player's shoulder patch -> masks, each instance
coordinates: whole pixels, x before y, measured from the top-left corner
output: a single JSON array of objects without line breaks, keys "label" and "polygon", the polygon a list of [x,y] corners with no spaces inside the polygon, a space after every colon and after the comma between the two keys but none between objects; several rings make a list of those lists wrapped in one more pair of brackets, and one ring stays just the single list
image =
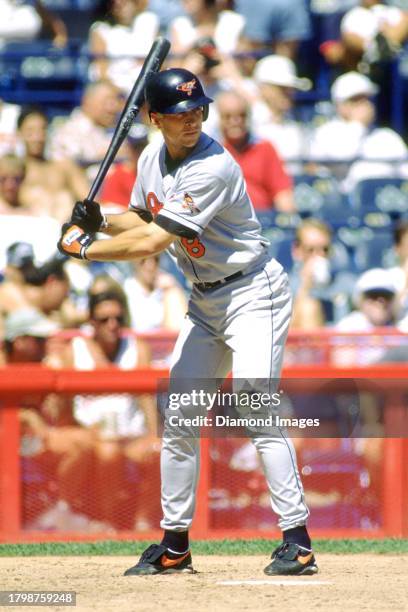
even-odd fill
[{"label": "player's shoulder patch", "polygon": [[195,203],[193,198],[187,191],[185,192],[184,192],[182,204],[182,208],[186,210],[189,210],[191,214],[196,214],[200,212],[199,209]]}]

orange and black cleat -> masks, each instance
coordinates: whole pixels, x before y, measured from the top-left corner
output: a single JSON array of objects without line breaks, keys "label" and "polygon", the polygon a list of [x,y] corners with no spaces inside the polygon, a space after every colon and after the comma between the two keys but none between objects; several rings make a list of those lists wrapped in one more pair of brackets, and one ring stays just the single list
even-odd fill
[{"label": "orange and black cleat", "polygon": [[164,574],[188,573],[192,574],[196,573],[192,566],[192,560],[190,551],[180,554],[171,552],[163,545],[152,544],[145,550],[137,564],[125,571],[124,576],[136,575],[134,576]]},{"label": "orange and black cleat", "polygon": [[315,558],[312,551],[294,543],[283,542],[272,554],[272,562],[264,569],[264,573],[268,575],[313,575],[317,573],[318,569]]}]

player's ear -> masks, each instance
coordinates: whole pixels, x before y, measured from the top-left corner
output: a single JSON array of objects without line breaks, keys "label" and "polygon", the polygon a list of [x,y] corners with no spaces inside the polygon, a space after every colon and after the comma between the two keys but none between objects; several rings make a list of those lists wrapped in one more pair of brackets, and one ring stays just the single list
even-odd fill
[{"label": "player's ear", "polygon": [[150,112],[149,115],[151,123],[153,123],[154,126],[158,128],[160,128],[160,116],[158,113]]}]

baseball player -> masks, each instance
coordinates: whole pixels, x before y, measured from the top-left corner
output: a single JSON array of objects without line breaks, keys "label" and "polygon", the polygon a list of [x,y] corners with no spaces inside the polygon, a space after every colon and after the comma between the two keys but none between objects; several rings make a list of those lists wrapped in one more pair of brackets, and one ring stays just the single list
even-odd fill
[{"label": "baseball player", "polygon": [[[291,300],[287,276],[280,264],[268,255],[268,241],[260,234],[260,226],[248,197],[240,168],[227,151],[217,142],[202,132],[202,123],[207,118],[210,99],[205,94],[197,77],[187,70],[174,68],[153,75],[148,79],[145,95],[151,121],[162,132],[163,140],[147,146],[139,159],[138,172],[128,212],[103,216],[97,203],[79,202],[75,205],[70,222],[63,226],[59,249],[73,257],[95,261],[128,260],[154,255],[167,249],[176,256],[180,268],[192,284],[187,316],[175,346],[171,365],[170,388],[176,389],[180,380],[220,381],[232,370],[234,381],[258,381],[267,391],[279,379],[291,311]],[[170,435],[165,428],[162,442],[161,465],[163,519],[161,523],[164,533],[161,543],[149,546],[136,565],[126,571],[124,575],[144,575],[168,573],[193,572],[188,533],[193,518],[199,467],[199,435]],[[270,492],[272,509],[279,515],[279,525],[283,533],[283,542],[272,554],[272,561],[264,570],[268,575],[313,574],[318,571],[306,525],[309,512],[305,502],[292,443],[278,427],[273,435],[255,432],[251,436],[260,457]],[[96,231],[104,231],[111,239],[95,240]]]}]

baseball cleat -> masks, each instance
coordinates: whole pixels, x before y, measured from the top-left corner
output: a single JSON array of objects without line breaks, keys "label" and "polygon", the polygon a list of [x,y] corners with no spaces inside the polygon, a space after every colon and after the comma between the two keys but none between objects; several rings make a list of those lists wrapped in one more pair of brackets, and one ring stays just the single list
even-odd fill
[{"label": "baseball cleat", "polygon": [[268,575],[313,575],[317,573],[318,569],[313,552],[294,543],[290,543],[284,542],[272,552],[272,562],[264,569],[264,573]]},{"label": "baseball cleat", "polygon": [[183,554],[174,553],[169,551],[164,545],[151,544],[144,552],[136,565],[125,571],[124,576],[135,575],[153,575],[157,574],[196,573],[192,566],[192,560],[190,550]]}]

